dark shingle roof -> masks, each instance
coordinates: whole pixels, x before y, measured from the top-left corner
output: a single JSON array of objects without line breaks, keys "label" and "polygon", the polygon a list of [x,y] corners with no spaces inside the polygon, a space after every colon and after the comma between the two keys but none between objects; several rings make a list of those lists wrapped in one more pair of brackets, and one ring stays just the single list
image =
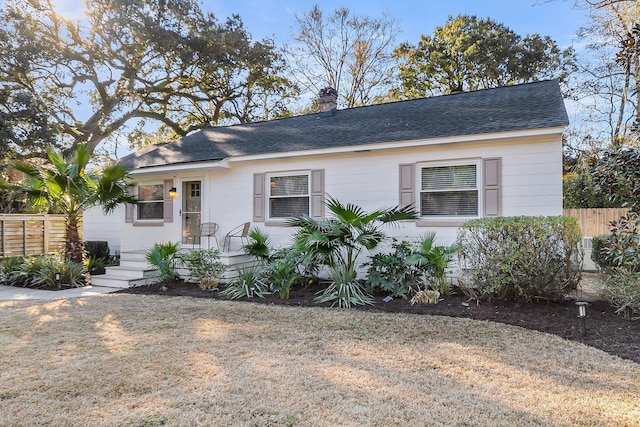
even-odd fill
[{"label": "dark shingle roof", "polygon": [[134,169],[175,164],[217,160],[238,156],[290,152],[314,149],[359,146],[376,143],[408,141],[435,138],[544,128],[568,125],[568,119],[557,80],[552,80],[484,90],[341,110],[330,116],[315,114],[262,122],[204,129],[173,142],[146,148],[123,158],[120,162]]}]

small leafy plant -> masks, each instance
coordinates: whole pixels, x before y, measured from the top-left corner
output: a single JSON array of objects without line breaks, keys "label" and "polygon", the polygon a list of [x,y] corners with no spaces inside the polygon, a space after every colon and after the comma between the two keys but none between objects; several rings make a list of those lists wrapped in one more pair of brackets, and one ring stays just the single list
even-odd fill
[{"label": "small leafy plant", "polygon": [[[447,294],[451,292],[450,286],[446,279],[446,271],[453,262],[458,249],[455,244],[448,246],[439,245],[435,244],[436,238],[435,232],[431,232],[421,237],[421,241],[418,250],[409,256],[407,263],[421,267],[425,276],[425,281],[430,289],[436,291],[440,294]],[[418,289],[418,291],[425,291],[429,289]]]},{"label": "small leafy plant", "polygon": [[168,283],[178,277],[175,267],[176,256],[180,247],[179,243],[165,242],[167,243],[155,243],[152,249],[146,253],[146,259],[150,266],[157,268],[160,272],[160,284],[162,290],[166,290]]},{"label": "small leafy plant", "polygon": [[219,250],[210,249],[208,250],[196,250],[179,254],[175,256],[190,272],[190,279],[195,280],[203,290],[216,288],[218,278],[226,271],[227,266],[220,262]]},{"label": "small leafy plant", "polygon": [[294,251],[290,249],[288,250],[282,250],[272,257],[271,261],[264,270],[265,279],[269,282],[273,291],[278,293],[281,299],[289,299],[290,292],[291,288],[301,276],[297,271],[297,257]]},{"label": "small leafy plant", "polygon": [[232,299],[237,299],[245,297],[251,298],[255,296],[263,298],[265,294],[269,293],[269,287],[262,274],[262,268],[258,267],[246,267],[246,268],[238,270],[238,277],[232,280],[225,289],[221,291],[221,294],[227,298]]},{"label": "small leafy plant", "polygon": [[270,263],[272,249],[270,240],[267,234],[257,228],[252,228],[248,235],[249,243],[243,246],[245,253],[259,260],[264,264]]}]

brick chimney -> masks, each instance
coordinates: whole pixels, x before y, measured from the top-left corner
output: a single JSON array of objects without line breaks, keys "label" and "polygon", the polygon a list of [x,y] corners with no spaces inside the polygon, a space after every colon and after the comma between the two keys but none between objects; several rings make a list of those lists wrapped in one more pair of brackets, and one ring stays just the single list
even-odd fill
[{"label": "brick chimney", "polygon": [[321,90],[319,94],[319,106],[321,115],[332,115],[336,113],[337,107],[337,94],[336,90],[330,87],[328,87]]}]

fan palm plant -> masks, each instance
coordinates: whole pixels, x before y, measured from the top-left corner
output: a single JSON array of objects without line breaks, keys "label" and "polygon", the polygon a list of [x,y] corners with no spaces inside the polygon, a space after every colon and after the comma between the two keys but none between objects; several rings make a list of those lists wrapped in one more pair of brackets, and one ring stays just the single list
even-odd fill
[{"label": "fan palm plant", "polygon": [[455,244],[448,246],[436,245],[436,232],[431,232],[422,236],[418,251],[408,257],[407,262],[425,268],[427,273],[432,280],[430,287],[435,290],[447,292],[449,287],[445,280],[446,270],[454,260],[458,248]]},{"label": "fan palm plant", "polygon": [[83,144],[78,146],[70,159],[66,159],[62,154],[51,147],[47,149],[48,163],[43,165],[36,165],[25,162],[15,162],[14,167],[25,175],[25,181],[18,184],[3,184],[19,193],[24,194],[34,207],[52,213],[60,213],[66,216],[65,243],[65,256],[75,262],[83,262],[84,250],[78,227],[83,210],[101,205],[106,213],[111,213],[120,203],[135,203],[134,198],[128,194],[128,188],[132,185],[127,182],[128,172],[124,166],[118,164],[110,165],[98,170],[86,171],[93,152],[88,145]]},{"label": "fan palm plant", "polygon": [[[299,228],[294,236],[294,250],[305,255],[306,261],[328,266],[332,272],[332,283],[318,299],[324,302],[330,301],[342,307],[349,307],[353,304],[365,304],[371,301],[357,280],[357,260],[362,251],[372,251],[387,237],[382,229],[384,224],[390,224],[398,221],[417,219],[417,213],[412,206],[379,209],[369,212],[354,204],[344,204],[328,196],[326,205],[333,217],[320,222],[306,216],[298,217],[290,220],[288,224]],[[339,283],[334,279],[340,277]]]}]

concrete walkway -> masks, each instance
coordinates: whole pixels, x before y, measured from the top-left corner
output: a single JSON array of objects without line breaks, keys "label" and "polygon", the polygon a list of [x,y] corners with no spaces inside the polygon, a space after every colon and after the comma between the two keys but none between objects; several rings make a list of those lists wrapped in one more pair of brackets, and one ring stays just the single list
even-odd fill
[{"label": "concrete walkway", "polygon": [[115,288],[92,286],[88,286],[79,288],[67,289],[56,291],[43,290],[0,285],[0,301],[15,300],[49,300],[65,298],[74,298],[91,296],[108,293],[115,292],[121,289]]}]

